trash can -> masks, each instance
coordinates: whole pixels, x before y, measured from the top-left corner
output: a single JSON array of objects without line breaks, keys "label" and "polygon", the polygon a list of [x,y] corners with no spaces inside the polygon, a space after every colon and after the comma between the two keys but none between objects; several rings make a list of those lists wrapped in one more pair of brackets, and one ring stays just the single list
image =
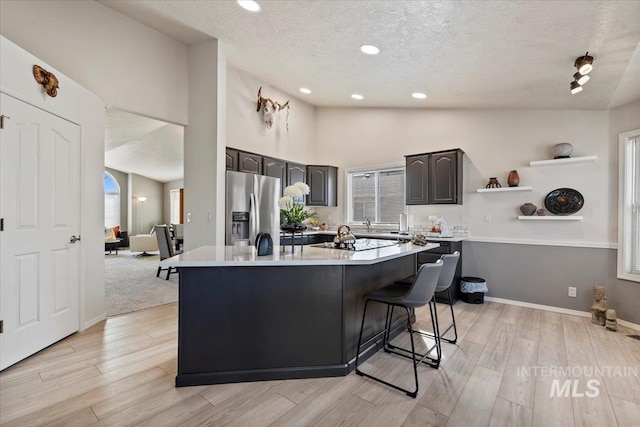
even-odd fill
[{"label": "trash can", "polygon": [[485,279],[476,277],[461,277],[461,299],[465,302],[473,304],[482,304],[484,301],[484,293],[488,292],[488,288]]}]

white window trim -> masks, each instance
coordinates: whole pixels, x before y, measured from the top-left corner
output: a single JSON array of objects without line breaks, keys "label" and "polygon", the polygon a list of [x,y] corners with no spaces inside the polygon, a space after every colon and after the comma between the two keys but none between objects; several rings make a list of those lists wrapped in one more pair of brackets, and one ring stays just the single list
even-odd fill
[{"label": "white window trim", "polygon": [[625,269],[629,262],[631,239],[631,215],[624,215],[628,210],[632,201],[632,196],[631,185],[626,185],[632,178],[632,174],[631,161],[629,161],[631,149],[631,140],[640,137],[640,129],[630,131],[619,134],[619,187],[618,210],[618,236],[617,277],[624,280],[640,282],[640,274],[628,273]]},{"label": "white window trim", "polygon": [[[358,222],[348,221],[348,219],[352,217],[350,198],[351,192],[352,190],[349,178],[350,173],[366,172],[374,170],[377,171],[404,169],[406,168],[406,163],[402,162],[386,164],[379,165],[345,168],[344,175],[345,188],[344,195],[344,219],[346,224],[350,226],[360,226],[365,224],[362,222]],[[390,223],[373,223],[372,221],[371,226],[378,226],[382,227],[397,226],[398,222]],[[405,203],[403,213],[407,214],[407,207]]]}]

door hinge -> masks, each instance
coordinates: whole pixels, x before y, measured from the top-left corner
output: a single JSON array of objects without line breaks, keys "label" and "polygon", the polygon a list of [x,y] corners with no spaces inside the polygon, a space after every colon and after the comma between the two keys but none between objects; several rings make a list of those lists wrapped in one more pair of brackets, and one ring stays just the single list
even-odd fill
[{"label": "door hinge", "polygon": [[0,333],[3,333],[3,320],[0,320]]},{"label": "door hinge", "polygon": [[0,218],[0,231],[4,231],[4,218]]},{"label": "door hinge", "polygon": [[4,129],[4,120],[5,118],[9,119],[10,117],[4,115],[0,115],[0,129]]}]

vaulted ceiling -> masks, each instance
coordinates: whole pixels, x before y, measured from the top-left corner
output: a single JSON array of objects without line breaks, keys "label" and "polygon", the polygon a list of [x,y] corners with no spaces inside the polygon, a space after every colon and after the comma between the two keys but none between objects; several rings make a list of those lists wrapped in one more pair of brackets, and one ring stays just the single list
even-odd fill
[{"label": "vaulted ceiling", "polygon": [[[253,13],[240,8],[236,1],[146,0],[129,1],[99,0],[103,4],[188,45],[215,37],[221,41],[231,65],[254,75],[274,86],[315,106],[433,108],[509,108],[606,110],[640,98],[640,1],[410,1],[338,0],[258,1],[262,11]],[[182,137],[182,128],[111,109],[107,116],[106,166],[165,182],[182,178],[182,147],[175,138]],[[569,85],[575,70],[573,61],[587,51],[595,57],[591,79],[580,94],[570,95]],[[361,44],[374,44],[382,50],[379,55],[371,56],[360,53]],[[425,92],[428,96],[423,100],[413,99],[412,92]],[[354,93],[362,94],[365,98],[358,102],[349,97]],[[301,86],[311,89],[312,94],[304,95],[298,91]]]}]

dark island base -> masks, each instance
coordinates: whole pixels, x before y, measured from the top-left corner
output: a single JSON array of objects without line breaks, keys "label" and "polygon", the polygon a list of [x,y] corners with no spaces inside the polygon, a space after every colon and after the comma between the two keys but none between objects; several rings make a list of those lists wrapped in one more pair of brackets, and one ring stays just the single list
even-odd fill
[{"label": "dark island base", "polygon": [[[185,386],[267,380],[342,376],[353,370],[364,302],[362,296],[366,293],[415,273],[416,259],[414,254],[404,257],[369,265],[277,267],[189,267],[180,270],[177,386]],[[381,348],[386,306],[374,304],[369,307],[363,338],[367,343],[360,355],[364,361]],[[392,336],[396,335],[406,328],[406,315],[397,309],[394,314]]]}]

